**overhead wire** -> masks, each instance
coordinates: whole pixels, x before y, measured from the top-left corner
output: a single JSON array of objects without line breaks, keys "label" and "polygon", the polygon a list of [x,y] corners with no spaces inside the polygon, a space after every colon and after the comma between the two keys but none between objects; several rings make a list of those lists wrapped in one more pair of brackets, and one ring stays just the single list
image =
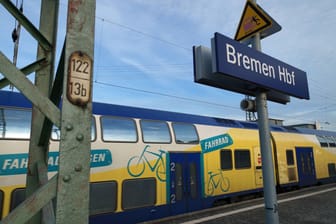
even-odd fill
[{"label": "overhead wire", "polygon": [[99,73],[99,79],[96,77],[97,80],[107,77],[113,77],[125,79],[141,78],[145,78],[147,75],[159,77],[163,77],[169,75],[171,78],[171,74],[178,74],[178,78],[183,78],[192,77],[192,69],[190,64],[162,64],[158,65],[141,65],[140,67],[126,66],[108,66],[94,67],[97,74],[97,77]]},{"label": "overhead wire", "polygon": [[[95,17],[100,20],[104,23],[107,23],[127,30],[141,35],[149,38],[177,48],[185,50],[189,52],[191,51],[191,48],[188,48],[169,40],[167,40],[149,33],[141,31],[137,29],[130,26],[126,25],[98,16]],[[157,92],[139,89],[134,88],[130,87],[115,85],[109,83],[105,83],[95,79],[95,83],[103,85],[112,86],[118,88],[129,89],[127,90],[138,91],[158,95],[169,97],[172,97],[177,99],[186,100],[193,102],[203,103],[209,105],[225,107],[237,110],[240,110],[240,108],[206,101],[191,99],[193,98],[182,97],[169,94],[165,94]],[[124,68],[121,66],[102,66],[98,64],[98,68],[96,68],[100,70],[102,69],[106,69],[106,71],[113,70],[114,72],[128,72],[126,65]],[[308,113],[319,112],[324,112],[325,110],[329,110],[336,105],[330,105],[328,106],[321,107]],[[147,65],[147,71],[152,72],[157,71],[155,67],[156,65]],[[321,97],[333,100],[329,95],[315,94]],[[189,64],[181,64],[175,63],[177,64],[168,64],[168,66],[177,66],[175,67],[187,65]],[[23,0],[21,2],[21,6],[20,10],[24,11],[23,10]],[[101,30],[101,37],[102,35],[105,27],[102,27]],[[15,26],[19,25],[15,20]],[[18,0],[16,0],[16,1],[18,5]],[[117,68],[121,69],[118,71]],[[131,70],[130,72],[135,72]],[[283,114],[280,116],[284,116]]]},{"label": "overhead wire", "polygon": [[[141,92],[158,95],[179,99],[211,105],[232,108],[230,109],[240,110],[240,108],[231,106],[199,100],[167,94],[151,91],[124,86],[116,85],[110,83],[106,83],[96,80],[95,79],[95,83],[108,86],[119,88],[128,89],[128,90]],[[173,41],[169,41],[162,38],[149,33],[144,32],[132,27],[107,19],[102,17],[96,16],[96,18],[102,21],[136,33],[152,39],[172,46],[181,49],[185,50],[189,52],[191,51],[191,49],[175,43]],[[125,66],[126,67],[120,66],[100,66],[96,69],[101,70],[117,72],[130,72],[134,73],[135,72]],[[318,93],[314,94],[325,99],[333,100],[328,94],[324,95]],[[326,109],[326,107],[321,107],[308,113],[313,113],[317,111],[322,112]],[[155,72],[155,69],[144,66],[148,72]],[[304,119],[296,119],[299,120],[312,122],[310,120]],[[276,116],[284,117],[283,113],[282,115],[273,114]],[[332,107],[330,104],[327,108]],[[140,72],[139,70],[136,72]]]},{"label": "overhead wire", "polygon": [[157,95],[173,98],[182,100],[200,103],[210,105],[224,107],[237,110],[241,110],[237,107],[230,106],[228,105],[220,104],[212,102],[204,101],[205,100],[200,100],[184,97],[179,96],[175,95],[162,93],[158,92],[141,89],[137,88],[129,87],[102,82],[98,81],[94,81],[95,83],[107,86],[125,89],[134,91],[139,92]]},{"label": "overhead wire", "polygon": [[124,25],[107,19],[97,16],[96,17],[96,18],[108,23],[115,25],[128,30],[142,35],[158,41],[165,43],[178,48],[183,49],[189,52],[191,52],[191,48],[187,48],[181,45],[175,43],[171,41],[169,41],[151,34],[138,30],[129,26]]},{"label": "overhead wire", "polygon": [[[172,42],[174,41],[169,41],[161,38],[149,33],[141,31],[133,27],[116,22],[113,21],[99,16],[96,16],[96,18],[102,20],[100,21],[105,22],[122,28],[142,35],[147,37],[170,45],[178,48],[183,49],[189,52],[192,50],[189,48],[187,48],[179,44]],[[321,94],[318,92],[314,94],[317,95],[325,99],[327,99],[334,100],[327,94]],[[314,85],[316,85],[316,83],[314,80]],[[110,69],[112,67],[111,65]]]},{"label": "overhead wire", "polygon": [[[123,89],[139,92],[144,93],[162,96],[171,98],[181,100],[203,104],[214,106],[222,107],[241,111],[240,107],[236,107],[228,105],[220,104],[212,102],[190,98],[178,96],[177,95],[167,94],[159,92],[152,91],[136,88],[124,86],[108,83],[102,82],[95,80],[94,82],[97,84]],[[271,116],[276,117],[285,117],[290,119],[293,118],[292,116],[274,113],[272,113]],[[303,119],[299,117],[296,117],[295,120],[301,121],[306,123],[310,123],[315,122],[315,120]],[[312,111],[307,113],[312,113],[317,111]],[[335,106],[336,106],[336,105],[332,105]]]},{"label": "overhead wire", "polygon": [[[95,82],[98,84],[110,86],[120,88],[126,89],[134,91],[142,92],[174,98],[179,99],[186,100],[194,102],[203,103],[216,106],[227,107],[233,109],[240,110],[240,108],[236,107],[209,102],[183,97],[168,94],[164,94],[157,92],[123,86],[106,83],[96,80]],[[139,30],[132,27],[128,26],[97,16],[95,17],[102,21],[122,28],[142,35],[150,38],[178,48],[186,50],[190,52],[190,49],[175,43],[171,41],[166,40],[156,36]],[[101,66],[96,69],[117,72],[144,72],[142,71],[133,71],[127,66],[121,66],[118,65],[114,66]],[[151,65],[149,66],[144,66],[148,72],[152,72],[156,71],[155,67],[156,65]],[[312,113],[318,111],[323,112],[323,107],[308,113]],[[331,99],[330,97],[325,95],[317,94],[321,97]],[[185,65],[189,65],[187,64],[175,64],[176,66]],[[273,114],[276,116],[282,116],[284,115],[279,115]],[[173,66],[173,64],[169,64]]]}]

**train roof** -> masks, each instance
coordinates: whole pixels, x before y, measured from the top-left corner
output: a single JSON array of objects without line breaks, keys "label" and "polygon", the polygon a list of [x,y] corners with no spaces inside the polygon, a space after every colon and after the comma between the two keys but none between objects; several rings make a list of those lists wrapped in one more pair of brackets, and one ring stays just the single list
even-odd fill
[{"label": "train roof", "polygon": [[320,130],[308,128],[297,127],[293,128],[295,129],[300,133],[307,134],[311,134],[321,136],[331,136],[336,137],[336,132],[324,130]]},{"label": "train roof", "polygon": [[9,91],[5,91],[1,90],[0,93],[0,106],[17,107],[30,108],[32,107],[32,103],[22,94],[17,92]]},{"label": "train roof", "polygon": [[[109,104],[105,103],[93,102],[93,114],[102,115],[120,116],[127,117],[146,119],[157,120],[163,120],[177,122],[184,122],[198,124],[221,126],[251,129],[258,129],[258,124],[254,122],[241,121],[229,119],[212,117],[174,112],[165,111],[153,109],[148,109],[129,106]],[[32,106],[31,102],[22,94],[17,92],[9,91],[0,91],[0,105],[4,106],[15,107],[31,108]],[[306,128],[293,128],[289,129],[282,126],[270,125],[271,131],[286,132],[294,132],[310,134],[322,134],[316,130],[306,130]],[[336,135],[334,132],[328,132],[328,135]]]},{"label": "train roof", "polygon": [[[151,109],[139,108],[130,106],[114,105],[102,103],[94,103],[93,108],[93,114],[121,116],[136,118],[156,120],[163,120],[177,122],[183,122],[199,124],[220,126],[241,128],[258,129],[258,124],[254,122],[248,122],[229,119],[212,117],[197,115],[174,112]],[[281,131],[285,131],[285,129],[281,127],[276,126],[272,126],[273,130]]]}]

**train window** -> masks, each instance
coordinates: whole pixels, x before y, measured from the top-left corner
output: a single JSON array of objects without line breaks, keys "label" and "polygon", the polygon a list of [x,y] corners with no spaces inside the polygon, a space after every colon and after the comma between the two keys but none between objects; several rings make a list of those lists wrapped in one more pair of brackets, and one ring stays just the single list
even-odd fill
[{"label": "train window", "polygon": [[25,200],[25,188],[18,188],[20,189],[15,189],[12,193],[11,198],[10,211],[11,211],[15,208],[22,202]]},{"label": "train window", "polygon": [[90,186],[90,215],[91,215],[102,213],[113,212],[116,210],[117,200],[117,184],[114,180],[110,182],[101,182],[91,183]]},{"label": "train window", "polygon": [[183,196],[183,191],[184,187],[183,182],[183,168],[181,163],[175,163],[175,184],[176,182],[175,189],[175,193],[176,197],[175,200],[178,201],[182,200]]},{"label": "train window", "polygon": [[239,149],[234,151],[235,163],[235,168],[238,169],[246,169],[251,168],[251,167],[250,151],[249,150]]},{"label": "train window", "polygon": [[221,169],[224,170],[232,170],[233,167],[232,162],[232,151],[230,150],[221,150],[220,153],[220,157]]},{"label": "train window", "polygon": [[197,174],[198,172],[197,167],[195,162],[193,162],[189,164],[190,178],[189,176],[190,183],[189,181],[190,187],[190,195],[192,199],[196,199],[198,196],[198,192],[197,187],[198,189]]},{"label": "train window", "polygon": [[173,123],[172,126],[174,131],[176,143],[181,144],[198,144],[199,142],[199,140],[197,132],[195,126],[191,124],[175,123]]},{"label": "train window", "polygon": [[147,143],[169,143],[171,142],[171,138],[168,126],[166,122],[162,121],[157,121],[141,120],[141,126],[143,137],[143,141]]},{"label": "train window", "polygon": [[295,165],[294,161],[294,157],[293,150],[286,150],[286,155],[287,165]]},{"label": "train window", "polygon": [[122,191],[122,205],[123,209],[129,209],[142,207],[155,205],[156,199],[156,182],[155,178],[142,178],[140,179],[132,179],[126,180],[123,182]]},{"label": "train window", "polygon": [[3,201],[4,197],[4,194],[2,190],[0,190],[0,219],[1,221],[3,207],[3,203],[4,199]]},{"label": "train window", "polygon": [[[59,141],[61,136],[60,135],[60,129],[54,125],[53,125],[52,129],[51,138],[53,140]],[[94,117],[92,117],[91,132],[91,141],[94,141],[96,138],[96,134],[95,121]]]},{"label": "train window", "polygon": [[336,136],[332,136],[329,138],[332,138],[336,148]]},{"label": "train window", "polygon": [[334,138],[331,136],[328,136],[324,137],[328,139],[327,140],[329,147],[336,147],[336,144]]},{"label": "train window", "polygon": [[336,170],[335,163],[329,163],[328,166],[328,172],[330,177],[332,177],[336,176]]},{"label": "train window", "polygon": [[323,136],[317,136],[318,139],[320,143],[321,147],[328,147],[328,143],[327,139]]},{"label": "train window", "polygon": [[306,156],[306,160],[305,158],[306,164],[308,171],[309,174],[313,174],[314,171],[313,170],[311,159],[310,155],[309,154],[305,154]]},{"label": "train window", "polygon": [[31,117],[31,111],[29,110],[24,110],[5,108],[0,108],[0,139],[30,139]]},{"label": "train window", "polygon": [[331,145],[329,146],[333,147],[336,147],[336,138],[332,136],[330,136],[331,141]]},{"label": "train window", "polygon": [[136,142],[138,138],[137,137],[136,125],[134,120],[133,119],[125,118],[109,117],[103,116],[105,117],[101,117],[102,133],[102,137],[104,141],[125,142]]}]

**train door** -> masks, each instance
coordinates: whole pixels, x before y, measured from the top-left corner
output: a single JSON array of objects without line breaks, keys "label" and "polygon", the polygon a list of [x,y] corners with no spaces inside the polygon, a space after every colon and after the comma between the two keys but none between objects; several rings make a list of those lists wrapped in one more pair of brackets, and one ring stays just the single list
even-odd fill
[{"label": "train door", "polygon": [[305,186],[312,185],[316,183],[316,176],[314,162],[313,149],[310,147],[296,147],[296,156],[298,172],[299,180],[299,186]]},{"label": "train door", "polygon": [[257,187],[263,187],[263,183],[262,168],[261,155],[260,148],[258,147],[253,147],[254,157],[254,164],[255,178],[255,182]]},{"label": "train door", "polygon": [[200,153],[169,153],[170,163],[170,181],[169,186],[171,210],[172,214],[177,214],[196,210],[201,209],[201,180],[200,176],[201,172],[200,165]]}]

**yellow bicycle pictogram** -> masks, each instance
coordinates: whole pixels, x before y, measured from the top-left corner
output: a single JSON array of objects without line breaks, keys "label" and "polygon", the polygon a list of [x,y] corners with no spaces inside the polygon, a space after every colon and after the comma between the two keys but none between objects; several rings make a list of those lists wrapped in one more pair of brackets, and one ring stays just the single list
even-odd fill
[{"label": "yellow bicycle pictogram", "polygon": [[215,173],[211,171],[208,171],[209,179],[207,186],[208,186],[207,191],[207,195],[213,195],[214,191],[219,187],[222,192],[226,192],[229,190],[230,186],[230,182],[229,178],[225,177],[224,176],[222,171],[220,169],[219,171]]}]

